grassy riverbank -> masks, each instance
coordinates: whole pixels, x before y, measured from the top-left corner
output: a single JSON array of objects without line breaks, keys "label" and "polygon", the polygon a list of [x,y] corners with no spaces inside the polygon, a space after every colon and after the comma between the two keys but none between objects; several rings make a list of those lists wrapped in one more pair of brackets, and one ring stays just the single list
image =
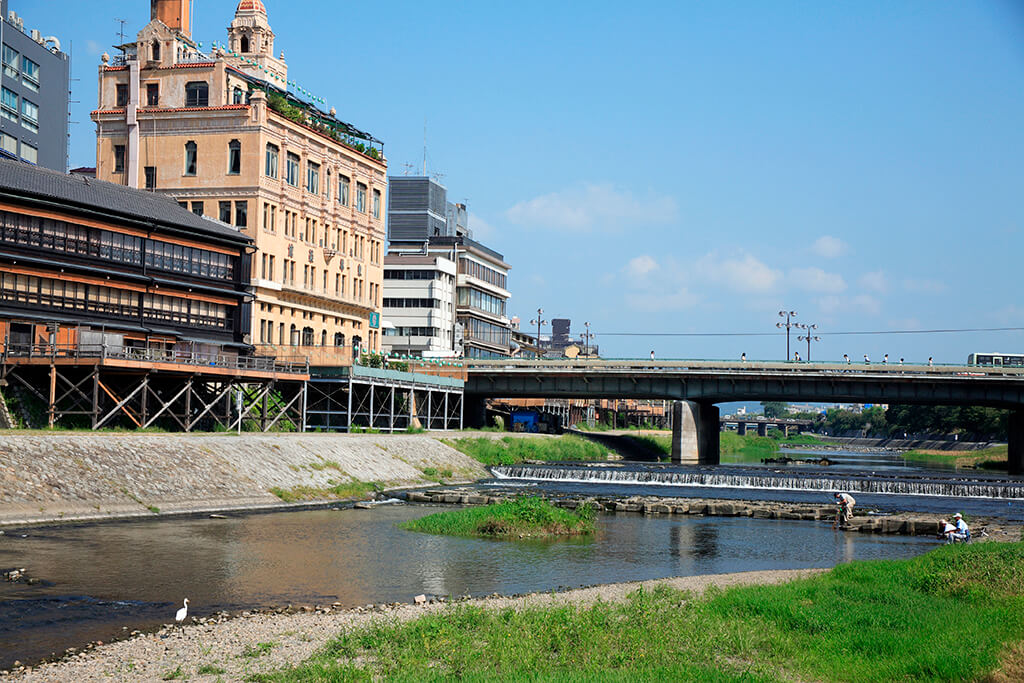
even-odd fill
[{"label": "grassy riverbank", "polygon": [[974,467],[997,470],[1006,470],[1008,466],[1008,445],[1002,445],[974,451],[945,451],[923,450],[908,451],[902,455],[907,459],[913,461],[959,467]]},{"label": "grassy riverbank", "polygon": [[342,634],[308,660],[290,669],[254,678],[261,681],[437,680],[660,680],[764,681],[787,680],[977,680],[1004,665],[1008,681],[1021,671],[1012,647],[1024,637],[1024,543],[986,543],[943,547],[910,561],[852,562],[815,577],[781,585],[740,587],[697,596],[663,587],[634,593],[624,602],[492,610],[479,606],[459,606],[403,624],[384,622]]},{"label": "grassy riverbank", "polygon": [[482,437],[470,437],[443,441],[448,445],[488,466],[499,465],[511,465],[530,460],[551,461],[583,461],[606,460],[611,451],[603,445],[570,434],[556,437],[505,437],[498,439]]},{"label": "grassy riverbank", "polygon": [[[783,445],[794,446],[810,446],[825,443],[814,435],[802,434],[785,438],[761,437],[751,434],[741,436],[733,432],[721,432],[720,437],[720,452],[723,462],[759,462],[763,458],[774,457]],[[662,460],[667,460],[671,453],[671,437],[666,435],[630,435],[626,438],[631,439],[649,449],[663,454]]]},{"label": "grassy riverbank", "polygon": [[540,538],[589,535],[595,532],[595,513],[592,508],[584,506],[575,511],[559,508],[540,498],[532,497],[503,503],[444,512],[409,521],[399,525],[404,529],[434,534],[468,536],[480,536],[506,538]]}]

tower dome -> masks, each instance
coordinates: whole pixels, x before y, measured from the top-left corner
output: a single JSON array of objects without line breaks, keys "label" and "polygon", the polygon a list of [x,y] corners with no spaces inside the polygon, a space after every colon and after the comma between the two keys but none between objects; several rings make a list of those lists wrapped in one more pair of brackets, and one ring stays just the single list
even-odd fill
[{"label": "tower dome", "polygon": [[267,14],[265,7],[261,0],[240,0],[235,13],[247,11],[258,12],[263,14]]}]

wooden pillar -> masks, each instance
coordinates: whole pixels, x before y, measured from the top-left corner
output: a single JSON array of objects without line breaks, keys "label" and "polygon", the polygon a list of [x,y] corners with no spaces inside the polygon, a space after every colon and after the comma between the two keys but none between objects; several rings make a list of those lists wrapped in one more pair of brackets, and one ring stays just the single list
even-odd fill
[{"label": "wooden pillar", "polygon": [[51,362],[50,366],[48,412],[48,428],[53,429],[56,419],[55,414],[56,408],[55,404],[56,398],[56,383],[57,373],[55,364]]}]

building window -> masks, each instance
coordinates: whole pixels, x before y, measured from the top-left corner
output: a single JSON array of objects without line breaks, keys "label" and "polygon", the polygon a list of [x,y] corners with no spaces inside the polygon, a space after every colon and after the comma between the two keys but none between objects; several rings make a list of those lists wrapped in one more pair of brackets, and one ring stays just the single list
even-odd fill
[{"label": "building window", "polygon": [[299,156],[290,152],[287,154],[286,165],[286,182],[291,185],[297,187],[299,183],[299,170],[300,160]]},{"label": "building window", "polygon": [[160,61],[161,55],[160,43],[156,40],[153,40],[151,44],[151,57],[152,61]]},{"label": "building window", "polygon": [[319,189],[320,165],[313,162],[307,162],[307,191],[313,194],[319,194]]},{"label": "building window", "polygon": [[221,222],[229,224],[231,223],[231,201],[219,201],[219,213],[218,217]]},{"label": "building window", "polygon": [[338,185],[338,201],[344,206],[349,206],[349,195],[350,181],[348,177],[339,174]]},{"label": "building window", "polygon": [[125,164],[125,153],[126,149],[125,145],[114,145],[114,173],[123,173]]},{"label": "building window", "polygon": [[278,176],[278,170],[279,148],[275,145],[268,143],[266,147],[265,175],[276,179]]},{"label": "building window", "polygon": [[178,205],[182,208],[188,210],[189,206],[187,201],[178,201]]},{"label": "building window", "polygon": [[185,101],[185,107],[207,107],[209,102],[209,95],[208,97],[209,88],[207,82],[188,82],[185,87],[186,94]]},{"label": "building window", "polygon": [[373,209],[372,214],[374,218],[380,218],[381,202],[381,192],[375,188],[373,191],[373,203],[372,207]]},{"label": "building window", "polygon": [[232,91],[232,103],[236,105],[243,104],[244,98],[244,94],[241,88],[235,86]]},{"label": "building window", "polygon": [[13,91],[6,88],[2,88],[2,94],[0,94],[0,107],[3,117],[16,123],[20,122],[18,112],[19,107],[18,102],[18,95]]},{"label": "building window", "polygon": [[248,36],[243,35],[240,40],[240,53],[250,53],[250,44]]},{"label": "building window", "polygon": [[22,141],[21,144],[21,158],[34,164],[38,163],[38,152],[37,148]]},{"label": "building window", "polygon": [[331,170],[327,169],[326,173],[325,186],[325,197],[327,200],[331,200],[332,185]]},{"label": "building window", "polygon": [[129,100],[129,86],[126,84],[116,84],[115,106],[119,107],[123,107],[127,105]]},{"label": "building window", "polygon": [[247,201],[245,200],[235,202],[235,226],[239,228],[247,227]]},{"label": "building window", "polygon": [[195,176],[197,172],[197,144],[193,141],[188,141],[185,146],[185,160],[184,175],[189,176]]},{"label": "building window", "polygon": [[231,140],[229,143],[229,163],[228,174],[235,175],[240,174],[241,160],[241,143],[237,140]]},{"label": "building window", "polygon": [[22,66],[23,84],[31,90],[37,92],[39,88],[39,64],[38,64],[24,56],[23,55],[21,60]]},{"label": "building window", "polygon": [[13,136],[4,133],[0,135],[0,149],[12,156],[16,158],[18,151],[18,139]]},{"label": "building window", "polygon": [[[18,60],[19,62],[19,53],[6,44],[3,44],[2,55],[3,66],[5,75],[11,78],[17,79],[19,75]],[[0,16],[0,20],[5,19]]]},{"label": "building window", "polygon": [[366,213],[366,200],[367,186],[362,183],[357,183],[356,210],[363,213]]},{"label": "building window", "polygon": [[199,216],[204,215],[204,201],[191,201],[191,211],[195,214]]},{"label": "building window", "polygon": [[144,168],[145,178],[145,189],[151,190],[156,188],[156,167],[151,166],[147,166]]},{"label": "building window", "polygon": [[150,83],[146,85],[147,93],[147,106],[154,107],[159,106],[159,84],[155,83]]},{"label": "building window", "polygon": [[33,132],[38,133],[38,120],[39,110],[37,105],[22,97],[22,126]]}]

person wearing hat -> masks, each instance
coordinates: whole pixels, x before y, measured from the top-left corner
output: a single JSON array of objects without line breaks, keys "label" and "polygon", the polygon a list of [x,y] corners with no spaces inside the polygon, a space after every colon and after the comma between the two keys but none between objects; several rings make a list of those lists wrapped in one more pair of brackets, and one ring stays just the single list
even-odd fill
[{"label": "person wearing hat", "polygon": [[962,514],[958,512],[954,515],[953,522],[956,528],[956,532],[960,539],[961,540],[966,541],[970,540],[970,531],[968,526],[964,520]]},{"label": "person wearing hat", "polygon": [[847,523],[852,519],[853,515],[852,511],[855,504],[855,499],[849,494],[841,492],[836,492],[835,495],[836,504],[840,507],[842,514],[842,519],[843,523]]}]

